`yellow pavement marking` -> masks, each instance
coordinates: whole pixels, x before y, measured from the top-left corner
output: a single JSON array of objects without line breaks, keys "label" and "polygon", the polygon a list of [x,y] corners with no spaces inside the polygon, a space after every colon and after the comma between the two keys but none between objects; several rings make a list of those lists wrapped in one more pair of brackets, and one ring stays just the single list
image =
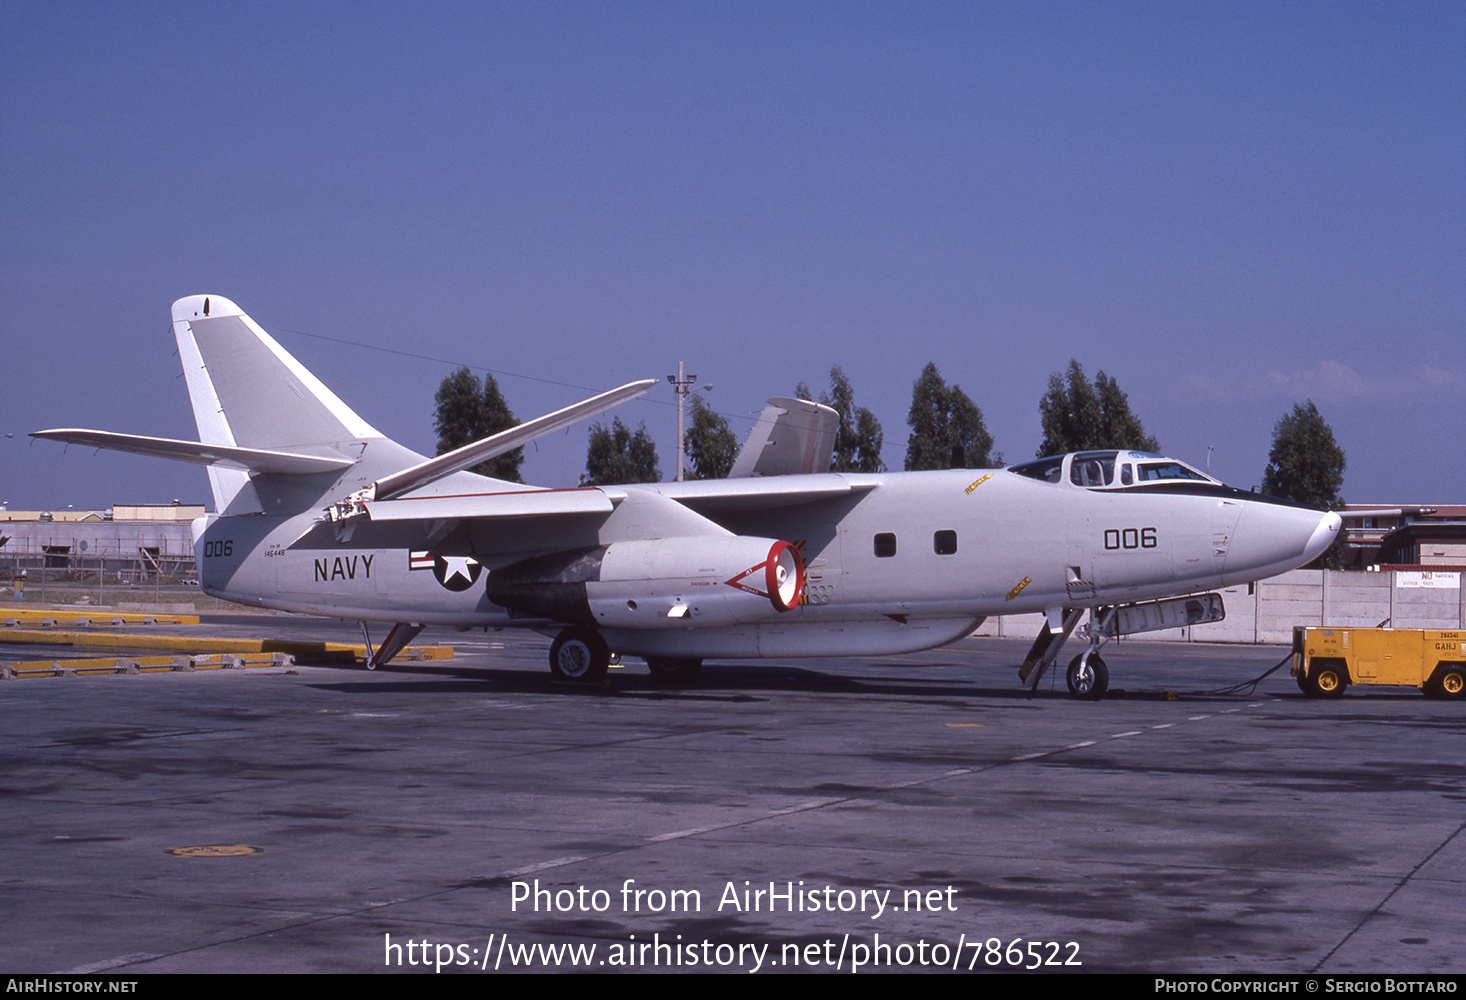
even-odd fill
[{"label": "yellow pavement marking", "polygon": [[117,625],[140,624],[198,624],[200,620],[197,614],[183,614],[120,612],[99,609],[85,610],[60,610],[21,608],[0,608],[0,626],[18,627],[28,625],[48,626],[57,624],[78,625],[98,624]]},{"label": "yellow pavement marking", "polygon": [[[79,631],[37,630],[18,629],[0,634],[4,641],[12,644],[62,645],[80,647],[104,647],[120,649],[149,649],[204,653],[289,653],[301,659],[352,656],[360,658],[365,655],[365,645],[333,642],[235,638]],[[411,646],[398,655],[419,659],[452,659],[452,646]]]},{"label": "yellow pavement marking", "polygon": [[261,849],[246,845],[205,845],[169,848],[166,852],[181,857],[225,857],[249,855],[262,853]]}]

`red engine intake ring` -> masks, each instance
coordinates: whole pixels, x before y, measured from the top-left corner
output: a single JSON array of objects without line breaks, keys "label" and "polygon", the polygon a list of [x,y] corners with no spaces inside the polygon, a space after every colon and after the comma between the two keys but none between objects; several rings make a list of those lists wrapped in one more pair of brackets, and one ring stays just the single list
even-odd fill
[{"label": "red engine intake ring", "polygon": [[765,566],[766,592],[776,610],[781,612],[790,610],[799,605],[803,599],[806,579],[804,562],[798,549],[788,542],[776,541],[770,549]]}]

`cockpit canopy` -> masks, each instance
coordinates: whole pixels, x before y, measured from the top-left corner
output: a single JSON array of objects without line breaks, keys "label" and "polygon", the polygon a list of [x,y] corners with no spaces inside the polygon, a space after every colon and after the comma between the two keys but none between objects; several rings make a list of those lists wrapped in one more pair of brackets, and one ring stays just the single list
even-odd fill
[{"label": "cockpit canopy", "polygon": [[1143,483],[1160,482],[1203,482],[1221,485],[1218,481],[1179,461],[1150,453],[1131,451],[1086,451],[1048,457],[1009,467],[1008,471],[1045,482],[1058,483],[1067,480],[1077,486],[1094,489],[1121,488]]}]

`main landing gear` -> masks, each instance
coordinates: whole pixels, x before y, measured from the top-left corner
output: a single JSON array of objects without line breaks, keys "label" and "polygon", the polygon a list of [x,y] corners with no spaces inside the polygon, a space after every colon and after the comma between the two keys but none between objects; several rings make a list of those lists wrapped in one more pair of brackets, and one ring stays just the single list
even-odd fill
[{"label": "main landing gear", "polygon": [[597,631],[586,627],[576,626],[562,630],[552,644],[549,656],[551,672],[557,680],[577,682],[598,682],[604,677],[609,666],[611,657],[608,646]]},{"label": "main landing gear", "polygon": [[[549,658],[551,673],[557,681],[567,682],[596,683],[604,678],[613,656],[603,637],[592,627],[574,626],[563,629],[556,637],[551,647]],[[703,660],[695,658],[646,657],[647,665],[654,679],[666,686],[679,686],[689,683],[699,672]]]},{"label": "main landing gear", "polygon": [[698,673],[702,663],[701,659],[678,658],[664,658],[650,657],[645,660],[652,675],[658,682],[668,686],[679,686],[689,683]]}]

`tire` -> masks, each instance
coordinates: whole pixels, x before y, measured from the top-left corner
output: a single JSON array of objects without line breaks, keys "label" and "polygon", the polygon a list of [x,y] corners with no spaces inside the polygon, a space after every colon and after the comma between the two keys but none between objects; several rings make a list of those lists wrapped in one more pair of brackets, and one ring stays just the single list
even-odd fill
[{"label": "tire", "polygon": [[595,629],[581,627],[571,627],[563,630],[557,637],[551,647],[549,658],[550,670],[555,679],[560,681],[596,683],[604,678],[610,661],[610,653],[606,643]]},{"label": "tire", "polygon": [[1427,697],[1449,700],[1466,700],[1466,667],[1455,663],[1441,662],[1424,688]]},{"label": "tire", "polygon": [[681,686],[691,681],[698,673],[702,663],[701,659],[683,658],[668,658],[650,657],[645,660],[649,670],[655,680],[667,686]]},{"label": "tire", "polygon": [[1346,669],[1339,661],[1331,660],[1314,661],[1310,666],[1308,675],[1309,685],[1309,694],[1314,697],[1323,698],[1337,698],[1343,695],[1349,684]]},{"label": "tire", "polygon": [[1097,653],[1089,653],[1087,663],[1087,668],[1081,676],[1081,667],[1084,662],[1085,654],[1078,655],[1070,663],[1066,676],[1066,681],[1070,693],[1075,699],[1095,701],[1101,700],[1107,692],[1109,680],[1107,665]]}]

